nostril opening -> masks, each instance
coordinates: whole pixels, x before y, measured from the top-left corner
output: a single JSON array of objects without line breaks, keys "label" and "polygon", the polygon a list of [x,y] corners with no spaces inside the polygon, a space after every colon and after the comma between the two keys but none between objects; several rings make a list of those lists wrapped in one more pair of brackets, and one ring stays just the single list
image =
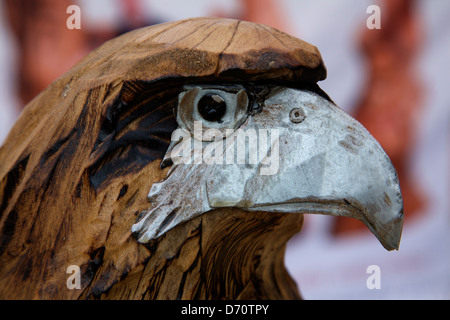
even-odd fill
[{"label": "nostril opening", "polygon": [[291,122],[296,123],[300,123],[304,121],[305,117],[305,115],[302,109],[298,108],[295,108],[291,110],[289,117]]}]

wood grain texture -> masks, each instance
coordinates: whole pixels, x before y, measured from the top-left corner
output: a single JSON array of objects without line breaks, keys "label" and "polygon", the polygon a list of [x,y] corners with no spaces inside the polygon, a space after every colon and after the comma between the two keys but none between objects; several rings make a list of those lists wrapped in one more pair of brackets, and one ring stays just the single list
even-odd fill
[{"label": "wood grain texture", "polygon": [[97,291],[95,284],[90,286],[84,291],[82,298],[97,297],[103,299],[299,299],[300,297],[295,284],[284,267],[285,242],[302,227],[302,215],[288,214],[275,215],[261,212],[248,212],[232,208],[216,210],[192,220],[170,231],[164,236],[146,246],[151,253],[149,258],[144,264],[125,275],[108,291],[102,289],[100,297],[92,294]]},{"label": "wood grain texture", "polygon": [[[90,54],[33,100],[24,110],[0,150],[0,299],[85,299],[96,298],[119,299],[171,299],[300,298],[297,289],[284,268],[283,259],[286,240],[301,228],[302,215],[245,212],[237,209],[223,209],[210,212],[178,227],[148,246],[139,243],[131,236],[131,227],[139,213],[149,206],[147,195],[152,184],[164,178],[168,169],[160,170],[160,163],[170,140],[171,133],[177,126],[173,113],[182,84],[195,82],[286,83],[293,86],[312,85],[325,77],[326,72],[318,50],[313,46],[269,27],[235,20],[212,18],[200,18],[168,23],[137,30],[108,42]],[[69,290],[66,285],[68,265],[80,265],[82,290]]]}]

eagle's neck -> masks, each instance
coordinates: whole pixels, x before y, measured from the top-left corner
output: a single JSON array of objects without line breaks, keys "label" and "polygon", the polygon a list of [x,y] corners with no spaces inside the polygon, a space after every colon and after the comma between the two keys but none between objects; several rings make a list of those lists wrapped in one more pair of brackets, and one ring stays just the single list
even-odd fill
[{"label": "eagle's neck", "polygon": [[263,212],[249,212],[233,208],[226,208],[209,212],[171,230],[165,235],[148,245],[151,255],[144,266],[130,273],[101,297],[116,299],[133,292],[133,299],[299,299],[300,295],[294,282],[286,271],[284,264],[285,245],[289,238],[300,230],[303,220],[302,214],[279,214]]}]

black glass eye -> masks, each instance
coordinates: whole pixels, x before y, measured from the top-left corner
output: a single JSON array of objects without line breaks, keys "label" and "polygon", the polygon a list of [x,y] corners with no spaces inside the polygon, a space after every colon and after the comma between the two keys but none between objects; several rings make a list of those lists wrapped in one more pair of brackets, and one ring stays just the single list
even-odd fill
[{"label": "black glass eye", "polygon": [[208,121],[213,122],[221,122],[222,117],[226,114],[226,103],[223,98],[218,95],[213,93],[209,93],[204,95],[198,102],[198,111],[203,118]]}]

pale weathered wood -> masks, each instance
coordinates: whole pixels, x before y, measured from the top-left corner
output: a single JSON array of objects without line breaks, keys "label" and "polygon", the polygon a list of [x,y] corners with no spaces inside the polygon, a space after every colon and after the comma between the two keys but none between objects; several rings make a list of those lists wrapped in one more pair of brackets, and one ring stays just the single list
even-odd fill
[{"label": "pale weathered wood", "polygon": [[[245,212],[237,209],[223,209],[210,212],[176,228],[147,246],[137,242],[131,234],[131,227],[139,213],[149,206],[147,195],[153,182],[164,179],[167,169],[161,170],[159,166],[176,125],[173,113],[181,86],[188,82],[240,82],[249,85],[268,83],[286,83],[292,86],[310,86],[320,92],[315,83],[325,77],[326,73],[319,51],[313,46],[269,27],[235,20],[212,18],[200,18],[168,23],[137,30],[108,42],[90,54],[33,100],[25,109],[0,150],[0,299],[78,299],[82,298],[131,299],[169,299],[300,298],[297,289],[284,268],[283,258],[285,242],[301,228],[302,215]],[[69,290],[66,285],[68,265],[81,266],[81,290]]]}]

